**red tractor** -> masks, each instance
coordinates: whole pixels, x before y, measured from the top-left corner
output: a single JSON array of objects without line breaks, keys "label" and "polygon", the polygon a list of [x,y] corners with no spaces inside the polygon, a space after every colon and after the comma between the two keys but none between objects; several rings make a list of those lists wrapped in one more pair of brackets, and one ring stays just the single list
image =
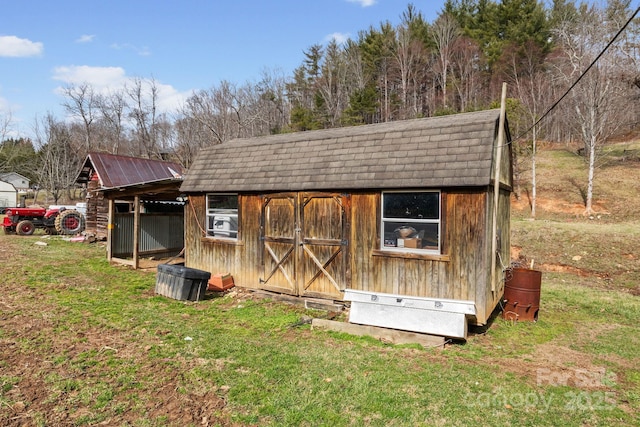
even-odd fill
[{"label": "red tractor", "polygon": [[85,226],[85,222],[84,215],[79,210],[63,207],[53,206],[48,209],[40,207],[18,208],[10,208],[6,209],[4,219],[2,224],[5,234],[32,235],[37,228],[44,229],[47,234],[63,234],[70,235],[77,234],[83,231]]}]

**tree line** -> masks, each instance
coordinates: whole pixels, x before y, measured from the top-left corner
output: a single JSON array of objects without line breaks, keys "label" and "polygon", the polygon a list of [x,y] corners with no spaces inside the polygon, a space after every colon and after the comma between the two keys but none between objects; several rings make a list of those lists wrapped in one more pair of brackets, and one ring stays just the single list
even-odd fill
[{"label": "tree line", "polygon": [[[64,87],[65,119],[48,114],[36,122],[36,141],[6,139],[0,146],[0,171],[18,168],[43,187],[58,192],[71,188],[80,163],[88,152],[95,151],[178,161],[188,168],[200,148],[238,138],[435,116],[497,107],[503,81],[508,84],[508,118],[514,141],[515,178],[518,187],[522,173],[535,171],[535,148],[538,140],[580,144],[589,168],[588,189],[590,193],[600,147],[612,134],[637,127],[639,116],[640,75],[638,71],[640,26],[635,19],[618,34],[633,14],[630,0],[608,0],[603,5],[569,0],[539,1],[533,0],[447,0],[435,19],[429,23],[415,5],[408,4],[396,26],[387,21],[360,31],[357,36],[342,43],[334,41],[305,48],[300,65],[289,75],[277,70],[266,70],[253,82],[238,83],[224,81],[193,93],[179,108],[169,112],[159,109],[159,86],[154,79],[133,78],[126,86],[105,93],[87,83]],[[16,156],[11,149],[31,144],[34,161],[20,164],[25,155]],[[562,102],[541,120],[552,104],[563,96]],[[591,192],[586,208],[591,209]]]}]

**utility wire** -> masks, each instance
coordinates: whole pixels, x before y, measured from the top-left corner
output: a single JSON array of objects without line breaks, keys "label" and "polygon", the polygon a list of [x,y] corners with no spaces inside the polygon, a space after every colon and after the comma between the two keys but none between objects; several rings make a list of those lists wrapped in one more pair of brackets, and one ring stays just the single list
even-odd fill
[{"label": "utility wire", "polygon": [[616,34],[598,55],[578,78],[574,82],[560,98],[549,108],[546,111],[536,122],[525,131],[511,141],[515,141],[521,138],[525,135],[541,122],[571,91],[589,71],[616,40],[636,16],[640,10],[639,6],[632,15]]}]

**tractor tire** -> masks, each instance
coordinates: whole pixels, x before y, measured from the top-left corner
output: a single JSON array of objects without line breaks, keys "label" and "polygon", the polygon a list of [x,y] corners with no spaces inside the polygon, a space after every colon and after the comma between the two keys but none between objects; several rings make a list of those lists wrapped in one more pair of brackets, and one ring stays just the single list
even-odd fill
[{"label": "tractor tire", "polygon": [[34,223],[29,220],[23,220],[19,222],[18,223],[16,227],[16,234],[26,236],[34,234],[35,228]]},{"label": "tractor tire", "polygon": [[83,214],[73,209],[61,211],[55,219],[55,228],[58,233],[62,235],[71,235],[80,233],[84,231],[85,225],[85,220]]},{"label": "tractor tire", "polygon": [[12,229],[14,228],[8,227],[3,227],[4,229],[4,234],[7,235],[15,234],[15,230]]}]

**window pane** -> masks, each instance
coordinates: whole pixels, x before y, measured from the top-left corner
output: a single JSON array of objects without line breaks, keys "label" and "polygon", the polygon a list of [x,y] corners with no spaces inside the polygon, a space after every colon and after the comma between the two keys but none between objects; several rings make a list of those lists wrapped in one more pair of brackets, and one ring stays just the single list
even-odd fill
[{"label": "window pane", "polygon": [[232,238],[237,239],[238,235],[238,194],[207,194],[207,234],[210,236]]},{"label": "window pane", "polygon": [[209,217],[209,224],[208,228],[211,235],[221,237],[229,237],[236,238],[237,236],[238,227],[237,216],[233,215],[213,215]]},{"label": "window pane", "polygon": [[238,196],[236,195],[212,194],[208,196],[208,209],[238,209]]},{"label": "window pane", "polygon": [[383,247],[401,247],[423,249],[438,249],[439,245],[439,225],[436,223],[415,223],[413,222],[409,224],[401,222],[384,221],[384,236]]},{"label": "window pane", "polygon": [[440,212],[439,201],[439,193],[435,192],[419,192],[417,193],[384,193],[383,217],[388,218],[425,219],[439,219]]}]

